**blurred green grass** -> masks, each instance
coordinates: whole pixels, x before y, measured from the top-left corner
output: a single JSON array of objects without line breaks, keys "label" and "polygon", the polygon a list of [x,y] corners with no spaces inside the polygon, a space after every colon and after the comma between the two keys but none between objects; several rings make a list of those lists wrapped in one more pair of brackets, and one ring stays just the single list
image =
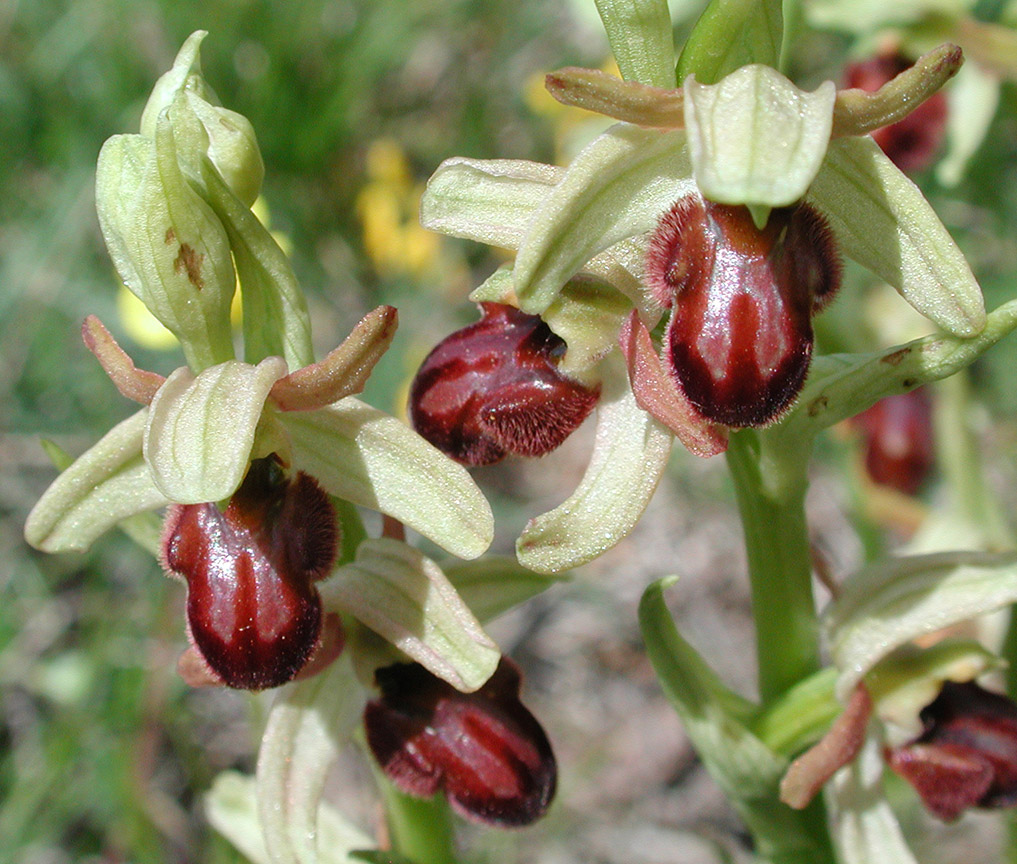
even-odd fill
[{"label": "blurred green grass", "polygon": [[[399,305],[403,329],[367,391],[369,400],[389,410],[424,347],[475,313],[441,282],[441,271],[381,273],[365,251],[357,209],[372,142],[394,141],[418,183],[449,155],[555,160],[555,129],[522,96],[535,73],[569,64],[600,66],[607,47],[589,3],[546,0],[207,0],[199,5],[145,0],[0,2],[0,453],[0,861],[54,864],[73,861],[223,862],[241,859],[202,822],[198,797],[222,768],[251,769],[256,742],[249,699],[239,694],[187,691],[173,671],[183,644],[182,587],[164,578],[150,557],[118,536],[107,536],[82,556],[42,556],[26,548],[20,533],[26,512],[55,473],[38,445],[39,436],[51,436],[76,454],[134,409],[119,397],[81,344],[78,329],[85,314],[96,313],[119,335],[115,279],[99,235],[92,190],[95,157],[107,136],[135,130],[144,100],[186,36],[198,27],[210,31],[202,52],[204,73],[224,104],[250,117],[262,145],[272,226],[290,236],[296,272],[310,295],[319,350],[331,348],[365,310],[382,301]],[[991,306],[1017,293],[1017,168],[1017,97],[1008,87],[991,136],[960,188],[930,190],[984,282]],[[979,382],[1001,412],[1017,413],[1017,389],[1010,383],[1017,347],[1010,339],[979,370]],[[451,244],[452,256],[474,282],[495,267],[496,257],[475,245]],[[121,339],[140,365],[166,372],[179,358]],[[843,44],[823,38],[816,53],[832,69],[843,58]]]}]

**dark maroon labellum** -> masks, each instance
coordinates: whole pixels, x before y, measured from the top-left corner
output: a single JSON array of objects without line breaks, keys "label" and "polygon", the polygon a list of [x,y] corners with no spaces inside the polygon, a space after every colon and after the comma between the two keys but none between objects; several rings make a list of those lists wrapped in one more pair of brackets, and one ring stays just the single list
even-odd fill
[{"label": "dark maroon labellum", "polygon": [[213,503],[173,506],[168,510],[163,545],[163,564],[168,571],[187,580],[187,616],[190,638],[209,669],[229,687],[254,690],[277,686],[292,680],[307,662],[318,643],[322,622],[321,600],[313,583],[328,574],[337,554],[338,530],[333,507],[326,494],[310,476],[300,473],[288,480],[273,458],[253,461],[246,477],[223,512]]},{"label": "dark maroon labellum", "polygon": [[554,756],[543,728],[519,700],[520,671],[512,661],[503,657],[493,677],[475,693],[461,693],[417,664],[401,664],[377,670],[377,680],[383,695],[367,704],[364,717],[368,744],[389,779],[401,790],[413,796],[429,797],[442,789],[453,808],[463,816],[487,824],[506,827],[527,825],[544,814],[555,792],[557,771]]},{"label": "dark maroon labellum", "polygon": [[764,229],[757,229],[746,207],[719,205],[692,194],[678,201],[663,217],[650,241],[646,271],[647,284],[658,304],[673,309],[666,333],[665,361],[688,399],[706,419],[732,427],[762,426],[776,419],[791,403],[801,389],[810,364],[813,341],[811,316],[832,298],[840,283],[840,265],[830,230],[821,216],[807,204],[773,210]]},{"label": "dark maroon labellum", "polygon": [[557,367],[567,345],[537,316],[529,315],[508,305],[481,302],[482,320],[451,334],[434,348],[423,363],[412,384],[409,403],[412,425],[425,439],[457,461],[470,466],[493,464],[509,453],[522,456],[541,456],[558,447],[585,419],[595,404],[600,392],[561,375]]},{"label": "dark maroon labellum", "polygon": [[869,476],[875,483],[890,487],[908,495],[916,495],[930,474],[934,461],[934,450],[931,409],[926,393],[922,388],[884,398],[854,418],[853,422],[864,434],[865,466]]},{"label": "dark maroon labellum", "polygon": [[[948,106],[945,94],[941,91],[934,94],[899,122],[880,128],[872,133],[872,137],[894,164],[903,172],[912,173],[923,170],[931,164],[943,141],[945,134]],[[896,53],[889,53],[849,65],[846,70],[845,83],[847,87],[875,91],[912,65],[908,59]]]},{"label": "dark maroon labellum", "polygon": [[937,698],[920,714],[925,730],[919,738],[907,745],[889,750],[886,755],[889,766],[917,790],[930,812],[946,821],[953,821],[968,807],[998,808],[1014,806],[1017,802],[1017,706],[1004,696],[986,690],[973,682],[960,683],[946,682]]}]

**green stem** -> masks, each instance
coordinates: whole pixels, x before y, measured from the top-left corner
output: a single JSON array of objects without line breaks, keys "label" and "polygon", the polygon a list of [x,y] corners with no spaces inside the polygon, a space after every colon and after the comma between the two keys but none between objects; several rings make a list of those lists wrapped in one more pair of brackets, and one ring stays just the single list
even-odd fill
[{"label": "green stem", "polygon": [[398,790],[389,781],[382,781],[392,849],[401,857],[416,864],[456,864],[453,824],[447,803],[440,795],[430,799],[420,799],[406,795]]},{"label": "green stem", "polygon": [[990,548],[1002,549],[1013,548],[1013,537],[1001,514],[996,496],[987,488],[982,456],[976,434],[971,425],[972,409],[969,380],[966,372],[962,371],[939,382],[936,386],[934,405],[934,422],[937,460],[950,496],[950,503],[965,523],[981,533],[983,542]]},{"label": "green stem", "polygon": [[731,435],[726,457],[734,482],[745,535],[756,637],[760,696],[764,706],[794,685],[819,669],[817,618],[812,588],[812,563],[804,509],[806,452],[792,464],[781,464],[779,473],[794,472],[795,476],[768,477],[778,472],[776,466],[762,463],[758,436],[754,430],[742,430]]},{"label": "green stem", "polygon": [[[757,432],[747,429],[732,433],[726,455],[736,491],[744,531],[756,634],[759,687],[764,715],[789,690],[819,670],[818,623],[812,586],[812,562],[804,505],[807,488],[806,468],[810,452],[765,454]],[[816,851],[811,861],[834,861],[823,800],[818,796],[806,809],[797,813],[799,829]],[[799,860],[790,850],[773,864],[787,864]]]}]

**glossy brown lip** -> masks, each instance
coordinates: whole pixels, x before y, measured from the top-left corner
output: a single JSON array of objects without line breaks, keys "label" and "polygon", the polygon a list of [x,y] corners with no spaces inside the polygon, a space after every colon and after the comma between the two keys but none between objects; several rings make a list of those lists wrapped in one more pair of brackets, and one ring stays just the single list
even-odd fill
[{"label": "glossy brown lip", "polygon": [[646,271],[647,286],[655,301],[672,310],[665,337],[665,361],[687,398],[707,420],[733,427],[763,426],[778,418],[794,400],[803,385],[810,364],[813,344],[812,315],[833,296],[839,285],[840,265],[826,221],[808,204],[772,210],[765,228],[757,229],[746,207],[719,205],[692,194],[678,201],[662,218],[649,244]]},{"label": "glossy brown lip", "polygon": [[401,664],[381,669],[376,673],[382,696],[368,703],[365,712],[365,728],[369,747],[390,780],[405,793],[426,798],[442,789],[454,809],[467,818],[487,824],[508,827],[530,824],[545,813],[555,792],[557,773],[555,758],[544,730],[519,699],[520,671],[512,661],[503,657],[492,678],[475,693],[461,693],[417,664]]},{"label": "glossy brown lip", "polygon": [[322,621],[321,600],[313,583],[328,574],[337,552],[338,530],[331,502],[314,480],[301,472],[290,481],[272,459],[253,461],[246,478],[223,512],[213,503],[172,506],[168,512],[163,542],[164,567],[188,582],[187,616],[190,639],[211,672],[227,686],[252,690],[278,686],[294,678],[309,659],[318,644]]},{"label": "glossy brown lip", "polygon": [[510,454],[540,457],[558,447],[583,421],[598,400],[599,389],[586,387],[560,373],[556,367],[567,346],[540,318],[503,304],[481,303],[482,320],[448,335],[426,358],[412,383],[409,406],[412,424],[418,433],[452,458],[468,466],[490,465]]}]

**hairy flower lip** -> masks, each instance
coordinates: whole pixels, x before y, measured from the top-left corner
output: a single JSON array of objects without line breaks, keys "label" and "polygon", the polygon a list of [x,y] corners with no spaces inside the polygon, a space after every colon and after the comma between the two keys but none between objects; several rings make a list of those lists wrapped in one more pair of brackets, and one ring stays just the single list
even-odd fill
[{"label": "hairy flower lip", "polygon": [[428,797],[441,789],[456,812],[474,821],[506,828],[527,825],[544,815],[555,793],[557,782],[556,762],[544,729],[518,698],[522,676],[516,663],[503,656],[494,675],[480,690],[470,694],[460,693],[416,664],[401,664],[376,670],[381,696],[369,702],[363,714],[368,744],[386,775],[406,794]]},{"label": "hairy flower lip", "polygon": [[530,315],[508,305],[481,301],[482,319],[445,337],[426,357],[410,386],[409,409],[411,421],[417,432],[456,461],[471,467],[492,464],[509,454],[538,457],[556,448],[586,418],[599,397],[599,387],[587,387],[561,374],[557,367],[566,345],[539,316]]},{"label": "hairy flower lip", "polygon": [[167,512],[161,558],[165,570],[188,583],[187,614],[189,640],[214,676],[230,687],[255,690],[278,686],[294,678],[309,660],[319,644],[322,625],[321,598],[312,584],[328,575],[338,551],[338,524],[329,498],[311,477],[300,472],[291,480],[285,477],[274,458],[253,461],[244,481],[223,512],[215,504],[173,505]]},{"label": "hairy flower lip", "polygon": [[773,422],[789,407],[801,389],[811,361],[812,341],[811,316],[836,293],[840,279],[840,263],[827,225],[809,204],[773,210],[764,229],[757,228],[747,208],[716,204],[697,195],[683,196],[663,215],[649,243],[646,262],[646,287],[659,305],[672,309],[663,344],[664,363],[687,399],[706,420],[732,427],[763,426]]},{"label": "hairy flower lip", "polygon": [[973,681],[959,683],[947,681],[934,701],[921,711],[925,732],[909,744],[888,750],[886,756],[891,768],[911,783],[932,813],[945,821],[953,821],[968,807],[992,808],[1009,807],[1017,804],[1017,706],[1009,698],[983,688]]}]

